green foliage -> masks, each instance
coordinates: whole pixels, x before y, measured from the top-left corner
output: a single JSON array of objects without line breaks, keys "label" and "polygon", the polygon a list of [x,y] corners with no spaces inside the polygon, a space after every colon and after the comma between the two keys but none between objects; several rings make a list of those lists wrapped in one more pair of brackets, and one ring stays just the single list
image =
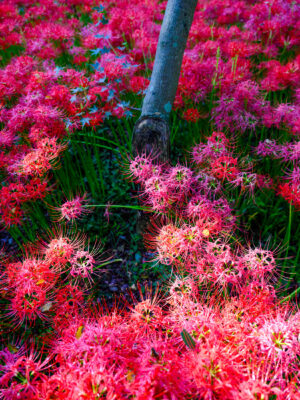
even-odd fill
[{"label": "green foliage", "polygon": [[196,343],[190,334],[184,329],[183,330],[181,333],[181,336],[183,341],[188,348],[192,350],[194,350],[196,346]]}]

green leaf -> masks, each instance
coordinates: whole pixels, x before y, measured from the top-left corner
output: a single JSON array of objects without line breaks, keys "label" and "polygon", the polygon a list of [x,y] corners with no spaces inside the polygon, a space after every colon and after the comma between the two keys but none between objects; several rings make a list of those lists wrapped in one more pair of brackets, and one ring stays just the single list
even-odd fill
[{"label": "green leaf", "polygon": [[184,329],[183,329],[181,333],[181,336],[186,346],[191,349],[195,349],[196,345],[196,343],[189,333]]}]

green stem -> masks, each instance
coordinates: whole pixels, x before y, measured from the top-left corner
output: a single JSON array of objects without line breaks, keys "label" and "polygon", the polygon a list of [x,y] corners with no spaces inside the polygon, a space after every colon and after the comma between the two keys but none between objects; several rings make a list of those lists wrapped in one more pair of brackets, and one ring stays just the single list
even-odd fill
[{"label": "green stem", "polygon": [[286,236],[285,245],[287,246],[285,256],[285,258],[287,258],[289,249],[289,246],[291,234],[292,218],[292,205],[290,202],[289,207],[289,215],[287,231]]},{"label": "green stem", "polygon": [[290,300],[297,295],[300,291],[300,287],[299,286],[296,290],[289,295],[284,298],[280,301],[280,305],[281,304],[286,301]]},{"label": "green stem", "polygon": [[110,260],[99,265],[93,268],[95,269],[103,267],[103,266],[118,262],[122,262],[124,260],[122,259],[113,259],[115,260]]},{"label": "green stem", "polygon": [[99,207],[118,208],[122,208],[138,210],[152,212],[154,212],[151,208],[147,207],[136,206],[124,205],[118,205],[112,204],[114,205],[106,204],[99,204],[95,205],[85,205],[82,207],[88,208]]}]

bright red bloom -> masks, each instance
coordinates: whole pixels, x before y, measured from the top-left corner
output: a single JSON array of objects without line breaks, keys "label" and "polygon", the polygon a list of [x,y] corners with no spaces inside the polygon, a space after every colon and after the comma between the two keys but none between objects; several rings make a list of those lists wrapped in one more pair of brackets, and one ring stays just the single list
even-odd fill
[{"label": "bright red bloom", "polygon": [[212,171],[214,176],[223,181],[226,179],[226,180],[231,181],[235,179],[239,171],[237,167],[237,159],[235,158],[230,157],[226,156],[222,156],[214,161],[212,165]]},{"label": "bright red bloom", "polygon": [[197,122],[200,117],[200,114],[197,109],[190,108],[192,109],[188,109],[184,112],[183,117],[186,121],[193,122]]},{"label": "bright red bloom", "polygon": [[296,207],[298,209],[300,209],[300,185],[296,183],[295,184],[291,183],[284,183],[279,185],[278,189],[278,193],[282,196],[290,203]]},{"label": "bright red bloom", "polygon": [[90,211],[86,208],[84,206],[87,200],[86,199],[86,195],[82,195],[84,196],[77,196],[71,200],[69,200],[64,203],[59,207],[58,206],[57,211],[59,211],[60,215],[58,221],[60,221],[64,220],[73,222],[74,221],[78,219],[83,215],[89,212]]},{"label": "bright red bloom", "polygon": [[130,86],[131,90],[135,93],[143,92],[147,87],[149,83],[149,80],[141,76],[135,76],[130,79]]}]

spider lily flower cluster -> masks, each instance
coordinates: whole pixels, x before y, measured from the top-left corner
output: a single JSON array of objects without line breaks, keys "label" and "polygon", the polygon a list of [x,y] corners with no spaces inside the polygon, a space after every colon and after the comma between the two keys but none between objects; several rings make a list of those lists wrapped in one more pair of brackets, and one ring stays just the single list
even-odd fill
[{"label": "spider lily flower cluster", "polygon": [[100,246],[90,249],[84,237],[74,236],[67,234],[57,233],[49,240],[43,241],[36,246],[28,249],[28,254],[24,260],[6,263],[1,275],[1,292],[10,303],[5,316],[14,319],[14,326],[25,324],[33,325],[38,320],[52,321],[56,330],[60,330],[71,315],[75,317],[76,311],[83,300],[83,294],[93,281],[92,275],[96,273],[95,268],[99,263]]},{"label": "spider lily flower cluster", "polygon": [[[131,163],[129,168],[133,177],[142,187],[141,200],[157,212],[157,218],[153,228],[146,238],[150,247],[157,251],[157,259],[160,263],[175,266],[179,272],[187,271],[201,285],[214,285],[224,288],[234,285],[235,289],[245,286],[246,282],[265,286],[275,267],[275,260],[271,251],[260,249],[243,249],[229,244],[230,238],[236,228],[234,213],[222,190],[222,183],[225,178],[223,173],[216,172],[210,165],[215,163],[216,155],[222,153],[230,157],[226,149],[226,139],[223,134],[214,132],[207,145],[197,145],[192,152],[194,164],[194,169],[179,165],[175,167],[167,165],[155,165],[154,161],[148,156],[138,156]],[[238,167],[229,167],[228,180],[233,175],[238,175]],[[209,165],[205,169],[205,161]],[[221,140],[215,141],[216,136]]]},{"label": "spider lily flower cluster", "polygon": [[[235,227],[233,212],[218,185],[206,185],[198,176],[198,167],[158,165],[148,156],[140,156],[130,162],[130,173],[142,187],[141,200],[156,211],[156,224],[146,238],[157,255],[156,259],[163,264],[172,266],[175,274],[167,288],[167,297],[147,289],[144,295],[140,289],[140,299],[135,298],[108,311],[87,298],[89,287],[84,282],[89,283],[95,262],[95,253],[84,250],[84,238],[58,234],[30,250],[36,257],[28,257],[18,262],[3,261],[2,289],[7,305],[7,318],[13,318],[15,325],[29,324],[34,326],[47,323],[50,327],[48,335],[39,337],[52,359],[41,360],[29,350],[11,343],[0,352],[3,365],[0,370],[2,386],[0,393],[3,398],[17,398],[21,393],[29,399],[65,398],[69,400],[95,398],[184,399],[192,398],[215,399],[253,399],[257,398],[296,399],[299,394],[300,315],[296,307],[287,303],[281,303],[272,284],[275,277],[276,264],[273,252],[262,248],[244,248],[231,240]],[[182,331],[187,332],[189,347],[181,338]]]}]

